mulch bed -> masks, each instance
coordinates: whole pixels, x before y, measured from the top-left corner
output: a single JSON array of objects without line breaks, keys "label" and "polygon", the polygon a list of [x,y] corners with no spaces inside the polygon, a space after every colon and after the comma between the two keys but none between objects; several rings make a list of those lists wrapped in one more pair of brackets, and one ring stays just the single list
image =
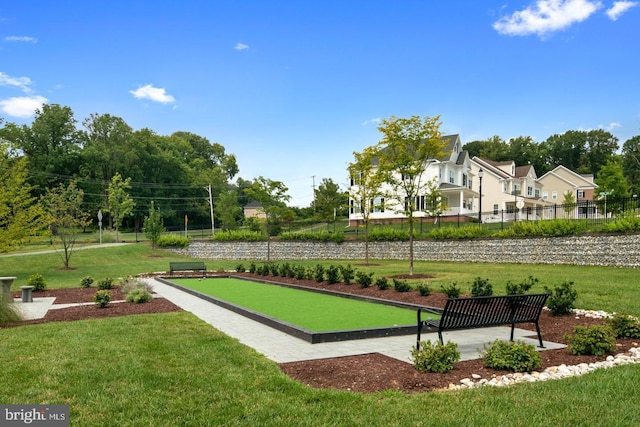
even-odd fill
[{"label": "mulch bed", "polygon": [[[406,392],[425,392],[443,389],[475,374],[485,378],[507,374],[508,372],[492,370],[484,367],[482,360],[473,360],[456,363],[454,370],[443,374],[417,372],[411,364],[376,353],[355,356],[286,363],[279,364],[281,370],[292,378],[311,387],[338,389],[362,392],[373,392],[387,390],[396,390]],[[94,304],[62,309],[49,310],[45,318],[20,322],[9,326],[13,327],[55,321],[71,321],[92,318],[114,317],[126,315],[182,311],[179,307],[164,298],[154,298],[151,302],[142,304],[124,303],[112,303],[104,308],[97,308]],[[443,308],[446,301],[445,294],[435,293],[423,298],[416,290],[402,293],[391,289],[382,291],[376,287],[362,288],[356,284],[332,284],[278,277],[265,277],[243,272],[241,276],[289,283],[298,285],[435,307]],[[554,317],[547,311],[543,311],[540,321],[543,340],[564,343],[564,333],[573,333],[573,328],[578,325],[602,324],[604,320],[573,316]],[[34,297],[56,297],[55,304],[91,302],[97,288],[73,288],[35,292]],[[572,356],[567,349],[541,351],[542,363],[541,370],[551,366],[570,365],[600,361],[606,357]],[[632,340],[617,340],[618,352],[623,352],[639,344]],[[112,301],[126,298],[116,286],[112,291]],[[535,338],[535,325],[518,325],[524,329],[530,329]],[[15,292],[14,297],[19,298],[20,294]]]}]

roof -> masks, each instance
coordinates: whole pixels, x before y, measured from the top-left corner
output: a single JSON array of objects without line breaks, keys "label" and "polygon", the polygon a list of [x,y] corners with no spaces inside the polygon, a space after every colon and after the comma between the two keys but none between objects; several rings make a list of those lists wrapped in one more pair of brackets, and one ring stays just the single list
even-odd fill
[{"label": "roof", "polygon": [[243,208],[248,209],[255,209],[262,208],[262,204],[255,200],[252,200]]}]

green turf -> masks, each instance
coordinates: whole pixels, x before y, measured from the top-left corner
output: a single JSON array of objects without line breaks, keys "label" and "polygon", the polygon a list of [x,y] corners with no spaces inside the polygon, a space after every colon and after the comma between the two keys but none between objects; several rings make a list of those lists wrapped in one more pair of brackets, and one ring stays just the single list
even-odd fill
[{"label": "green turf", "polygon": [[415,325],[417,311],[390,306],[295,289],[235,278],[210,278],[208,279],[174,279],[173,282],[214,297],[316,332],[396,326]]}]

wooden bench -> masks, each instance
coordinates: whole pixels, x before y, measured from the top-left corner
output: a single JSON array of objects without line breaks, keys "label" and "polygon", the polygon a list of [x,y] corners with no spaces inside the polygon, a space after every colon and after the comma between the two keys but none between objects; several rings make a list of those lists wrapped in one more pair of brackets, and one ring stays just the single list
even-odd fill
[{"label": "wooden bench", "polygon": [[170,262],[170,276],[173,277],[173,272],[184,271],[202,271],[202,277],[206,277],[206,267],[204,262]]},{"label": "wooden bench", "polygon": [[439,340],[443,344],[442,332],[446,330],[456,330],[498,326],[511,324],[511,333],[510,340],[513,341],[515,324],[534,322],[541,348],[544,348],[539,326],[539,318],[546,301],[550,294],[546,293],[543,294],[526,294],[482,297],[453,298],[448,299],[440,319],[421,320],[422,308],[417,311],[417,348],[419,349],[422,328],[437,329]]}]

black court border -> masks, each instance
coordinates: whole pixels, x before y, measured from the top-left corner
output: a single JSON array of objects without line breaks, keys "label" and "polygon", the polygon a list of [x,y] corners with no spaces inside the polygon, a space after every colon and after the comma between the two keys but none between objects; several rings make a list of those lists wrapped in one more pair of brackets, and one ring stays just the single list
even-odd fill
[{"label": "black court border", "polygon": [[[301,327],[231,303],[177,284],[164,277],[156,277],[160,282],[244,316],[250,319],[313,344],[342,341],[397,336],[413,335],[417,334],[417,325],[396,326],[388,327],[318,332],[312,331]],[[207,278],[232,278],[269,284],[312,292],[380,304],[415,310],[417,314],[418,309],[441,315],[442,310],[437,308],[386,300],[378,298],[356,295],[324,289],[312,288],[274,281],[251,278],[229,274],[211,276]]]}]

